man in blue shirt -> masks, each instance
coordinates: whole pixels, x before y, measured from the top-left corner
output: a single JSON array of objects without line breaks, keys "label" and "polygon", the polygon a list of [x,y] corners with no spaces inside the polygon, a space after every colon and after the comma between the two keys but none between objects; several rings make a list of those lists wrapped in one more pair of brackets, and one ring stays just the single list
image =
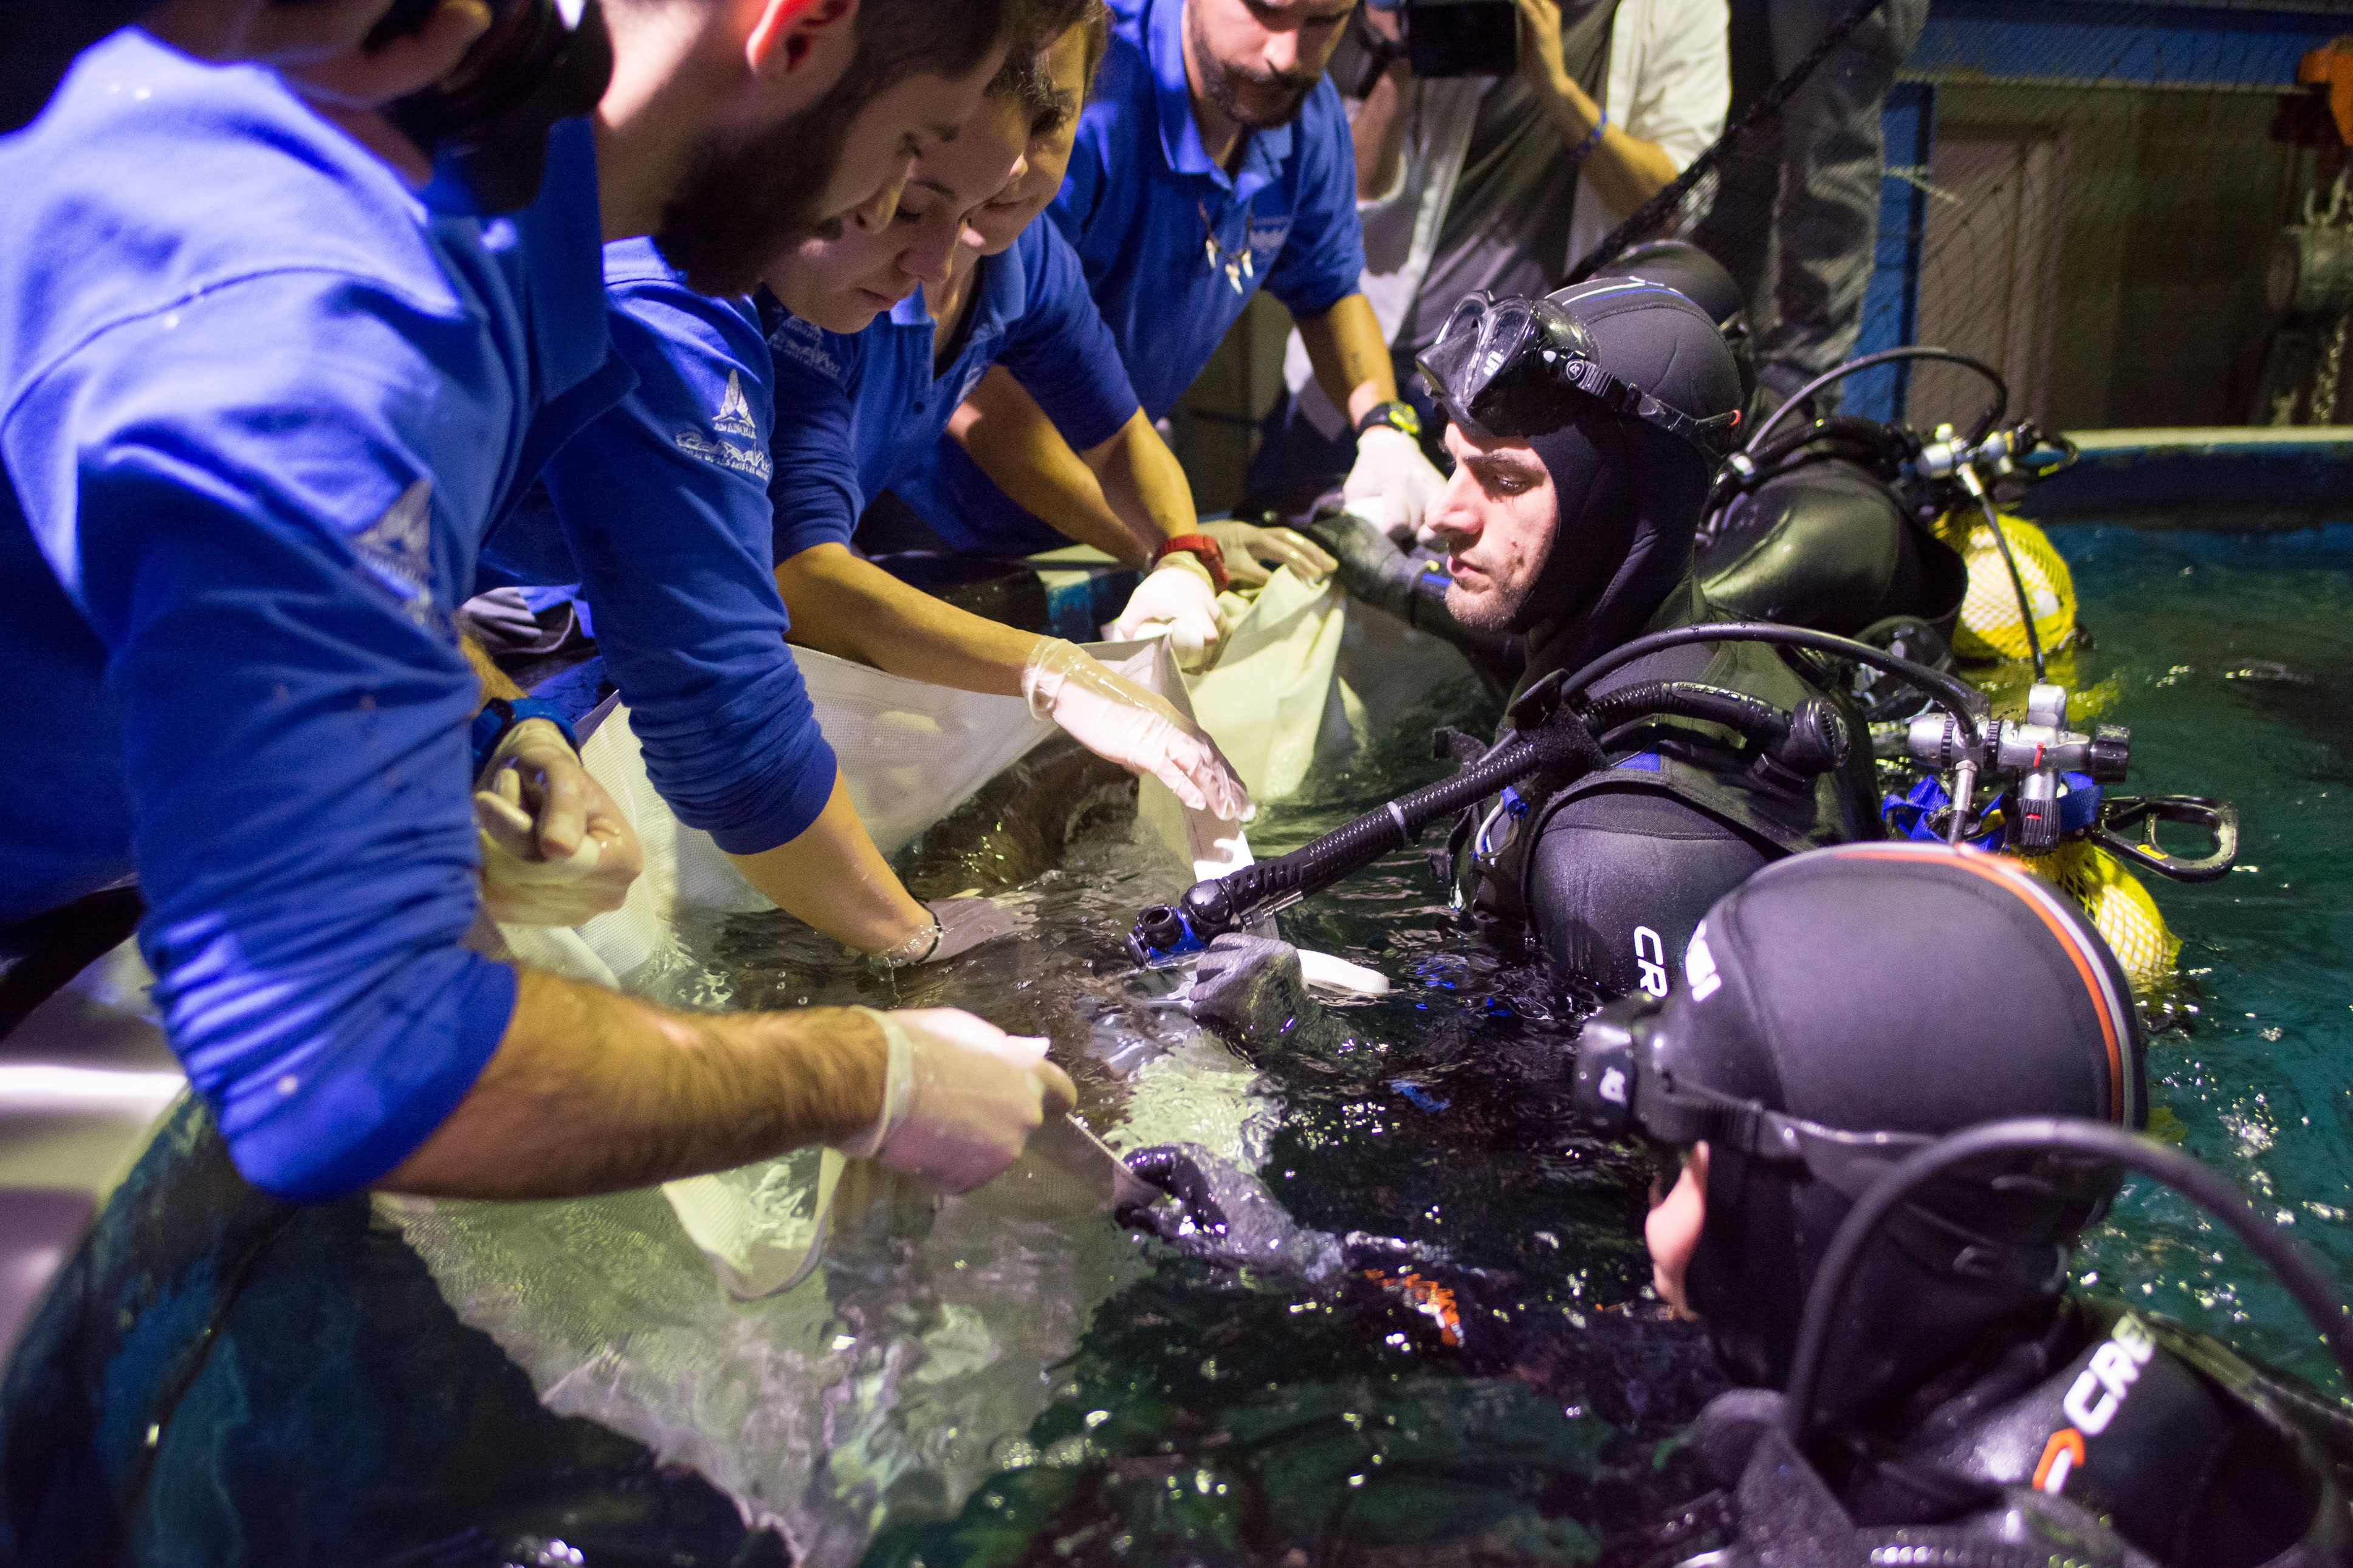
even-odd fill
[{"label": "man in blue shirt", "polygon": [[[1078,251],[1096,301],[1151,418],[1166,417],[1261,285],[1292,310],[1324,388],[1359,430],[1359,458],[1346,483],[1349,499],[1385,498],[1395,523],[1417,522],[1443,481],[1418,447],[1418,422],[1397,391],[1377,321],[1357,286],[1364,267],[1352,145],[1336,90],[1322,76],[1355,0],[1113,0],[1114,36],[1053,216]],[[1038,524],[952,443],[938,447],[920,509],[1025,548],[1035,548]],[[984,416],[1009,423],[1036,421],[1011,389],[998,384],[982,390]]]},{"label": "man in blue shirt", "polygon": [[[719,284],[796,230],[860,204],[890,205],[914,145],[951,132],[996,65],[997,8],[961,0],[625,4],[614,10],[615,71],[596,120],[556,127],[539,199],[511,220],[448,215],[410,194],[435,174],[427,151],[366,93],[364,53],[307,68],[302,93],[261,69],[208,68],[133,30],[89,51],[36,125],[0,145],[13,221],[0,234],[0,448],[12,485],[0,505],[0,701],[14,721],[0,751],[0,923],[17,921],[136,873],[148,910],[141,932],[172,1040],[247,1176],[282,1197],[318,1199],[364,1186],[490,1196],[586,1192],[669,1178],[828,1139],[959,1187],[1000,1170],[1067,1082],[1033,1050],[963,1015],[807,1014],[690,1020],[470,952],[478,858],[466,781],[543,721],[468,727],[480,699],[449,616],[471,588],[477,541],[551,452],[628,386],[606,335],[597,237],[656,229]],[[707,195],[851,83],[839,155],[722,212]]]},{"label": "man in blue shirt", "polygon": [[[1001,192],[1020,161],[1032,114],[1015,91],[1029,72],[1010,67],[953,142],[926,154],[892,216],[860,211],[834,237],[810,239],[768,273],[788,300],[838,331],[752,301],[694,293],[649,242],[628,240],[606,248],[615,344],[638,373],[637,389],[545,471],[545,507],[524,509],[485,544],[485,572],[515,582],[578,581],[655,784],[683,822],[708,830],[755,888],[786,910],[857,949],[909,960],[946,957],[988,928],[979,900],[915,903],[891,872],[854,814],[785,637],[940,682],[1015,693],[1039,639],[960,612],[899,584],[845,547],[865,499],[936,439],[961,395],[993,362],[1022,367],[1088,450],[1141,442],[1103,460],[1141,491],[1182,475],[1141,416],[1065,241],[1039,225],[990,261],[936,323],[898,259],[916,252],[920,274],[944,285],[969,213]],[[1240,813],[1240,791],[1209,742],[1161,700],[1057,644],[1058,716],[1106,755],[1157,772],[1180,794]],[[860,626],[854,642],[808,629]]]}]

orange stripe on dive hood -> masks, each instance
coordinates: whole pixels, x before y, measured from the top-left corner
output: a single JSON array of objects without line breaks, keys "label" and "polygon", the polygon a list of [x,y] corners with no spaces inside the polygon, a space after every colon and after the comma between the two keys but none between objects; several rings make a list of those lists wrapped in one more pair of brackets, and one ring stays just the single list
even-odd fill
[{"label": "orange stripe on dive hood", "polygon": [[1845,846],[1835,853],[1956,865],[1982,879],[2003,886],[2025,900],[2044,924],[2063,943],[2096,1007],[2111,1071],[2111,1120],[2120,1126],[2125,1123],[2123,1053],[2111,1002],[2113,992],[2095,956],[2085,949],[2075,927],[2058,913],[2052,903],[2058,896],[2028,872],[1988,853],[1973,849],[1909,843],[1902,844],[1879,843]]}]

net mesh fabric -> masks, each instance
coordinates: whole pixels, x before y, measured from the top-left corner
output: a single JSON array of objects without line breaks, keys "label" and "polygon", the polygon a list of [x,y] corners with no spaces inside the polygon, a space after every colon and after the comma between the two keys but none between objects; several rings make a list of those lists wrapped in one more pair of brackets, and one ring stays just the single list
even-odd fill
[{"label": "net mesh fabric", "polygon": [[[2017,591],[1989,525],[1974,511],[1950,513],[1937,523],[1936,534],[1961,553],[1968,570],[1968,589],[1952,641],[1955,652],[1967,659],[2025,659],[2031,652]],[[2070,568],[2038,526],[2008,514],[1998,514],[2032,609],[2036,633],[2045,652],[2063,647],[2074,631],[2077,601]]]},{"label": "net mesh fabric", "polygon": [[[1825,81],[1887,80],[1884,155],[1860,178],[1877,192],[1878,225],[1855,353],[1911,343],[1941,345],[1986,361],[2008,379],[2011,414],[2058,430],[2335,423],[2353,415],[2353,378],[2343,375],[2351,293],[2340,287],[2308,309],[2286,309],[2266,290],[2284,229],[2353,230],[2353,203],[2324,87],[2296,84],[2299,56],[2347,29],[2331,0],[2155,0],[2095,7],[2026,7],[1999,22],[1888,0],[1788,103],[1727,143],[1718,170],[1625,243],[1679,236],[1708,247],[1752,289],[1788,235],[1774,232],[1785,151],[1820,134],[1812,119]],[[1960,367],[1913,363],[1866,373],[1845,384],[1852,410],[1923,428],[1972,421],[1986,400],[1986,384]],[[1736,67],[1734,121],[1796,57],[1734,6],[1733,40]],[[1810,374],[1832,363],[1781,329],[1791,309],[1803,315],[1810,286],[1751,296],[1749,318],[1764,358],[1792,351]],[[1865,146],[1842,134],[1823,142],[1820,176],[1843,187]],[[1848,8],[1826,0],[1746,8],[1831,20]],[[1824,267],[1817,286],[1836,296],[1854,286],[1841,268]],[[1899,45],[1919,29],[1899,65],[1882,61],[1891,21]]]},{"label": "net mesh fabric", "polygon": [[2083,910],[2122,963],[2133,989],[2145,994],[2171,981],[2180,947],[2153,900],[2137,878],[2115,857],[2099,847],[2080,840],[2064,843],[2050,855],[2017,858],[2030,870],[2059,889]]}]

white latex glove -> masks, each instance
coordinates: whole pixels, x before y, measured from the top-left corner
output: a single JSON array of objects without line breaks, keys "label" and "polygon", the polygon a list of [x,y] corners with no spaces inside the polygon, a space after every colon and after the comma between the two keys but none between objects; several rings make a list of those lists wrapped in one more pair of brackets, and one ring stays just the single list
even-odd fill
[{"label": "white latex glove", "polygon": [[1022,675],[1022,691],[1035,715],[1050,718],[1088,749],[1138,773],[1151,772],[1190,808],[1208,810],[1224,821],[1240,821],[1249,805],[1245,786],[1213,742],[1161,697],[1119,676],[1065,640],[1041,637],[1032,649]]},{"label": "white latex glove", "polygon": [[1166,632],[1180,667],[1195,673],[1213,663],[1220,643],[1230,628],[1206,567],[1188,553],[1170,554],[1145,577],[1109,631],[1110,641],[1142,639]]},{"label": "white latex glove", "polygon": [[1305,535],[1286,528],[1266,528],[1230,520],[1200,523],[1198,531],[1216,540],[1223,552],[1229,577],[1235,584],[1254,584],[1266,583],[1271,574],[1268,565],[1290,568],[1303,582],[1314,584],[1331,574],[1336,564],[1333,557]]},{"label": "white latex glove", "polygon": [[572,926],[619,908],[643,865],[642,849],[628,822],[553,724],[532,719],[509,731],[478,781],[474,799],[482,858],[482,907],[494,921],[520,925]]},{"label": "white latex glove", "polygon": [[1034,922],[1034,914],[1027,909],[1009,906],[982,896],[962,895],[925,901],[923,907],[930,911],[934,922],[918,930],[892,950],[875,955],[877,961],[892,968],[911,967],[932,963],[945,962],[997,938],[1029,929]]},{"label": "white latex glove", "polygon": [[1357,436],[1357,458],[1342,489],[1344,501],[1366,517],[1377,515],[1353,503],[1382,498],[1393,508],[1387,523],[1394,538],[1418,532],[1429,508],[1437,501],[1446,481],[1413,438],[1387,426],[1377,426]]},{"label": "white latex glove", "polygon": [[1075,1089],[1062,1070],[1045,1059],[1046,1039],[1010,1037],[978,1017],[952,1008],[883,1013],[859,1008],[880,1026],[889,1045],[889,1060],[883,1111],[866,1134],[836,1146],[851,1158],[871,1158],[948,1193],[965,1193],[987,1183],[1012,1164],[1046,1115],[1065,1112],[1075,1101]]}]

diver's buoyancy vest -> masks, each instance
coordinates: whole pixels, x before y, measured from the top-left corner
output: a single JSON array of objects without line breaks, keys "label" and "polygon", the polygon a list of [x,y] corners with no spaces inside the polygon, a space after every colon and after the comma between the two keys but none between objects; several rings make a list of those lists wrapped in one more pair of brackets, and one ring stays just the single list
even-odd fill
[{"label": "diver's buoyancy vest", "polygon": [[[1491,919],[1526,924],[1538,900],[1529,882],[1535,847],[1552,816],[1569,802],[1609,792],[1644,792],[1678,800],[1779,856],[1880,835],[1867,729],[1849,703],[1840,701],[1851,740],[1847,766],[1806,781],[1758,762],[1730,731],[1704,721],[1665,716],[1641,721],[1620,731],[1598,737],[1611,765],[1556,787],[1533,779],[1474,806],[1460,821],[1449,843],[1456,904]],[[1767,644],[1729,642],[1666,651],[1630,664],[1597,684],[1597,696],[1658,679],[1690,679],[1757,697],[1786,711],[1820,691]],[[1541,721],[1550,706],[1522,701],[1496,744]]]},{"label": "diver's buoyancy vest", "polygon": [[1704,524],[1695,552],[1695,568],[1712,602],[1746,616],[1852,635],[1892,616],[1918,616],[1950,639],[1968,587],[1968,573],[1957,552],[1909,516],[1902,500],[1889,487],[1854,463],[1825,458],[1777,476],[1735,499]]},{"label": "diver's buoyancy vest", "polygon": [[2076,1506],[2158,1562],[2211,1568],[2313,1568],[2353,1563],[2353,1521],[2338,1471],[2353,1456],[2353,1416],[2252,1366],[2218,1342],[2162,1320],[2141,1317],[2116,1304],[2077,1302],[2089,1342],[2056,1373],[1970,1420],[1925,1421],[1894,1465],[1866,1466],[1848,1489],[1847,1500],[1859,1524],[1980,1524],[1994,1540],[2007,1506],[1958,1521],[1940,1517],[1905,1472],[1915,1465],[1995,1488],[2027,1489]]}]

